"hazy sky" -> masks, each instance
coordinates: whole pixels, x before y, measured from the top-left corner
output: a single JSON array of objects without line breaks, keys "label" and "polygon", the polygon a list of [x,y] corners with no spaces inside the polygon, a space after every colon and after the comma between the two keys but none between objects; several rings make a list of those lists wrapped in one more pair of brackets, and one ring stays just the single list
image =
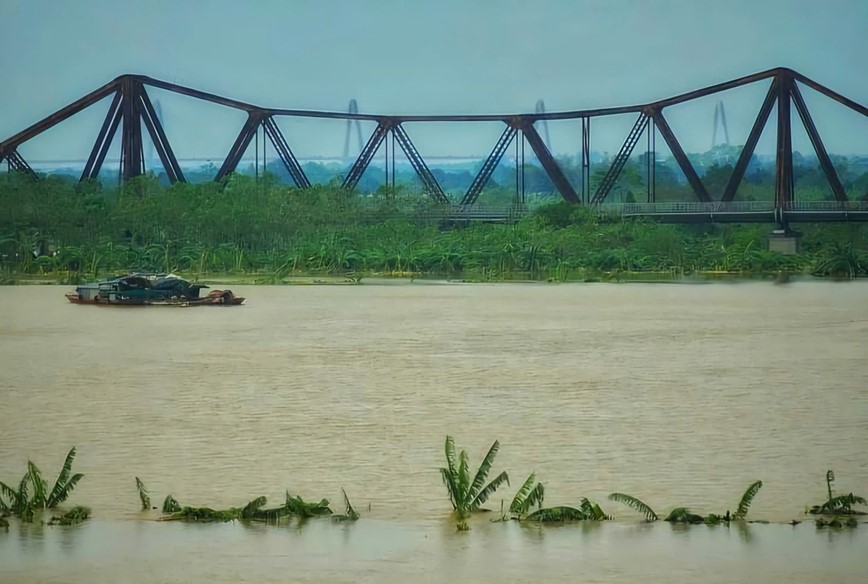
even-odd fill
[{"label": "hazy sky", "polygon": [[[550,111],[641,103],[776,66],[791,67],[860,103],[868,103],[868,0],[523,0],[358,1],[256,0],[124,0],[0,0],[0,140],[9,136],[118,75],[129,72],[145,74],[264,105],[345,111],[350,98],[356,98],[362,111],[380,113],[470,113],[531,111],[541,97]],[[152,92],[161,103],[169,137],[179,156],[223,155],[244,118],[233,113]],[[838,105],[809,94],[806,98],[831,151],[868,153],[868,120]],[[86,157],[108,103],[98,105],[21,150],[34,158],[79,154]],[[423,153],[486,153],[500,132],[496,124],[472,128],[407,128]],[[281,125],[297,154],[337,155],[343,150],[344,123],[285,122]],[[688,150],[706,150],[710,144],[715,97],[671,112],[672,124]],[[743,142],[766,88],[760,87],[724,95],[733,143]],[[633,118],[599,123],[594,149],[614,150]],[[551,125],[554,151],[576,151],[580,146],[576,124]],[[796,133],[796,149],[808,143]]]}]

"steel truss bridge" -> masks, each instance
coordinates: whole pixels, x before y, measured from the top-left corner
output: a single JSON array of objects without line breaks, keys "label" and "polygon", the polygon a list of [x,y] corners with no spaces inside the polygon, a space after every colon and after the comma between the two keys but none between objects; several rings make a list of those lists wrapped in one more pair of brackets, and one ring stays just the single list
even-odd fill
[{"label": "steel truss bridge", "polygon": [[[475,115],[383,115],[359,113],[353,103],[347,112],[266,108],[141,75],[123,75],[0,143],[0,163],[6,160],[9,170],[38,176],[18,151],[19,146],[95,103],[112,95],[112,101],[81,175],[81,181],[97,178],[116,134],[121,133],[120,179],[125,182],[144,173],[143,128],[148,134],[170,182],[185,182],[185,177],[146,89],[156,88],[245,112],[248,116],[213,180],[220,181],[235,170],[253,140],[258,151],[260,128],[264,153],[267,138],[297,189],[311,188],[311,183],[276,122],[277,117],[313,118],[347,120],[348,137],[351,123],[371,121],[377,124],[343,179],[342,187],[353,190],[381,147],[385,149],[386,184],[394,184],[396,147],[400,147],[418,176],[428,197],[442,204],[442,217],[457,220],[505,221],[521,214],[524,204],[524,176],[525,144],[529,145],[547,176],[565,201],[628,216],[644,216],[675,222],[719,221],[756,222],[823,221],[868,221],[868,201],[850,201],[799,89],[800,83],[868,118],[868,108],[788,68],[776,68],[654,102],[638,105],[547,113],[540,103],[534,113]],[[715,200],[708,191],[666,119],[665,110],[669,107],[770,78],[771,84],[721,197]],[[411,122],[500,122],[504,129],[470,186],[457,204],[449,199],[403,126]],[[794,107],[800,117],[835,200],[813,203],[794,200],[791,112]],[[775,105],[777,137],[774,202],[735,202],[735,196],[764,128]],[[590,181],[590,144],[591,122],[594,118],[631,113],[637,118],[599,184],[592,191]],[[566,177],[537,128],[550,120],[581,120],[581,178],[578,190]],[[657,203],[655,182],[656,138],[658,131],[683,174],[696,200],[683,203]],[[646,139],[647,203],[608,205],[606,200],[643,135]],[[481,208],[475,204],[510,145],[516,149],[516,208],[495,210]]]}]

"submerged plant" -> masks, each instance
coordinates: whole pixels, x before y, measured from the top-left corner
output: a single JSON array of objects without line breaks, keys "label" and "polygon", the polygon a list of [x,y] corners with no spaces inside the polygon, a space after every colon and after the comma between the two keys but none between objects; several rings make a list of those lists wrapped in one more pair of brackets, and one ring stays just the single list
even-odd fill
[{"label": "submerged plant", "polygon": [[310,518],[314,517],[332,515],[333,513],[329,506],[329,501],[323,498],[319,503],[309,502],[305,502],[298,494],[294,497],[290,496],[287,490],[286,497],[286,509],[293,515],[303,518]]},{"label": "submerged plant", "polygon": [[[759,480],[749,485],[744,493],[738,505],[736,513],[732,515],[733,519],[738,520],[745,519],[754,498],[764,484]],[[729,515],[728,510],[726,515]]]},{"label": "submerged plant", "polygon": [[266,497],[259,497],[249,502],[245,506],[240,508],[234,507],[218,510],[208,507],[196,507],[186,506],[182,507],[170,494],[164,501],[163,511],[170,514],[157,519],[160,521],[183,520],[198,522],[228,522],[240,519],[249,519],[254,517],[261,507],[265,505]]},{"label": "submerged plant", "polygon": [[44,508],[53,508],[67,499],[78,482],[85,476],[81,473],[72,475],[72,465],[77,451],[73,446],[68,453],[63,466],[50,493],[47,489],[47,483],[42,479],[40,471],[32,462],[28,461],[28,470],[34,489],[33,501],[36,506]]},{"label": "submerged plant", "polygon": [[833,497],[818,507],[812,508],[811,513],[816,514],[864,514],[860,511],[855,511],[851,508],[856,505],[868,505],[868,502],[865,498],[849,493],[850,494]]},{"label": "submerged plant", "polygon": [[573,507],[565,506],[557,506],[540,509],[526,516],[524,520],[530,521],[551,522],[580,521],[585,519],[584,515],[581,510]]},{"label": "submerged plant", "polygon": [[[303,519],[333,515],[333,511],[329,508],[329,502],[326,498],[318,502],[306,502],[299,495],[291,496],[287,490],[284,505],[275,508],[265,509],[257,509],[249,518],[255,520],[270,522],[272,521],[279,522],[280,518],[285,517],[296,517]],[[349,504],[348,499],[344,499],[352,513],[356,513]]]},{"label": "submerged plant", "polygon": [[678,523],[688,523],[695,524],[702,523],[706,520],[702,516],[690,513],[688,508],[680,507],[671,511],[669,515],[663,521]]},{"label": "submerged plant", "polygon": [[18,484],[17,490],[0,481],[0,512],[7,512],[16,516],[23,521],[28,522],[32,521],[37,510],[54,508],[68,499],[76,485],[84,476],[80,473],[72,475],[72,465],[77,451],[73,446],[67,454],[63,467],[50,491],[48,487],[48,483],[44,480],[38,467],[30,460],[27,464],[27,471]]},{"label": "submerged plant", "polygon": [[149,510],[151,506],[150,498],[147,490],[143,482],[138,478],[140,477],[135,477],[138,492],[141,502],[142,506],[142,510]]},{"label": "submerged plant", "polygon": [[835,479],[834,472],[832,469],[828,469],[826,475],[827,488],[828,496],[829,501],[833,498],[832,489],[832,484]]},{"label": "submerged plant", "polygon": [[[231,507],[227,509],[215,509],[208,507],[200,507],[182,506],[169,494],[164,501],[162,509],[164,515],[157,521],[185,520],[199,522],[227,522],[237,520],[248,520],[269,522],[273,521],[277,522],[283,517],[297,517],[301,519],[334,515],[326,498],[318,502],[306,502],[299,496],[291,496],[287,490],[285,504],[275,508],[264,509],[268,499],[264,496],[255,498],[242,507]],[[343,520],[355,520],[359,518],[359,514],[355,511],[344,493],[344,499],[346,506],[345,514],[336,518]]]},{"label": "submerged plant", "polygon": [[332,520],[339,521],[354,521],[358,520],[360,516],[358,512],[353,508],[347,495],[344,489],[342,487],[341,490],[344,499],[345,505],[345,511],[343,515],[334,515]]},{"label": "submerged plant", "polygon": [[187,506],[166,518],[160,520],[178,520],[182,519],[197,522],[227,522],[237,520],[240,516],[240,509],[236,508],[231,508],[224,510],[216,510],[206,507],[191,507]]},{"label": "submerged plant", "polygon": [[586,498],[582,498],[580,509],[585,513],[587,520],[596,521],[603,521],[612,519],[611,517],[604,513],[598,503],[590,501]]},{"label": "submerged plant", "polygon": [[534,485],[535,479],[535,473],[531,473],[516,494],[511,503],[509,509],[510,513],[515,514],[520,516],[526,514],[534,506],[541,507],[544,500],[545,492],[543,484],[538,482]]},{"label": "submerged plant", "polygon": [[826,476],[828,500],[822,504],[812,506],[808,513],[814,514],[829,515],[845,515],[864,514],[864,512],[852,509],[853,506],[859,505],[863,506],[868,505],[868,501],[863,497],[854,495],[852,492],[845,495],[834,496],[832,485],[835,479],[834,471],[828,469]]},{"label": "submerged plant", "polygon": [[457,457],[454,442],[452,436],[447,436],[445,443],[445,454],[448,466],[440,469],[442,480],[447,489],[453,509],[463,518],[472,512],[479,511],[481,507],[496,490],[504,483],[509,484],[509,478],[505,471],[486,484],[488,475],[491,470],[499,448],[499,442],[495,441],[484,458],[471,482],[470,477],[469,460],[466,450],[461,450]]},{"label": "submerged plant", "polygon": [[240,518],[245,519],[250,519],[254,517],[262,507],[266,504],[267,500],[265,496],[261,496],[249,502],[241,509]]},{"label": "submerged plant", "polygon": [[649,506],[639,499],[622,493],[611,493],[608,498],[613,501],[624,504],[637,511],[643,514],[647,522],[658,521],[658,516]]},{"label": "submerged plant", "polygon": [[[732,521],[745,519],[753,500],[763,485],[762,481],[758,480],[748,486],[741,498],[738,505],[737,510],[734,514],[729,511],[723,514],[710,514],[706,517],[692,513],[685,507],[679,507],[672,510],[663,521],[675,523],[689,523],[693,524],[704,523],[711,525],[715,525]],[[647,504],[635,497],[621,493],[613,493],[609,495],[609,499],[626,505],[642,513],[648,522],[656,521],[659,517]]]},{"label": "submerged plant", "polygon": [[76,525],[86,520],[89,516],[91,512],[89,508],[82,506],[75,506],[72,509],[60,516],[53,516],[48,525]]},{"label": "submerged plant", "polygon": [[829,527],[833,529],[839,529],[844,527],[853,528],[858,527],[858,522],[855,517],[849,517],[845,518],[835,517],[829,520],[820,517],[815,520],[815,524],[817,528]]},{"label": "submerged plant", "polygon": [[162,507],[162,513],[175,513],[181,510],[181,507],[177,500],[169,493],[164,500]]},{"label": "submerged plant", "polygon": [[582,498],[579,508],[568,506],[558,506],[538,509],[522,518],[523,521],[549,522],[597,521],[611,520],[611,517],[604,513],[598,504],[589,500],[586,498]]},{"label": "submerged plant", "polygon": [[28,488],[30,476],[28,471],[24,476],[19,483],[17,490],[0,481],[0,508],[5,513],[9,513],[16,516],[23,521],[28,522],[32,521],[35,511],[35,506],[34,501],[30,499]]}]

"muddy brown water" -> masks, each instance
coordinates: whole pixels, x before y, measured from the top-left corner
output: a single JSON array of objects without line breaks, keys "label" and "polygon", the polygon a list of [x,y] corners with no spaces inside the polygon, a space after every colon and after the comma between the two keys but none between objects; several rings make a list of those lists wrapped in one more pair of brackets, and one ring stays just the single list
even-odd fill
[{"label": "muddy brown water", "polygon": [[[87,473],[70,502],[92,506],[94,520],[76,529],[13,525],[0,539],[0,581],[404,582],[566,581],[655,581],[858,582],[867,571],[868,524],[840,534],[780,524],[719,528],[640,524],[637,513],[605,500],[612,490],[635,494],[663,513],[678,505],[703,513],[734,509],[744,488],[756,478],[765,482],[751,509],[750,518],[780,522],[803,517],[805,506],[825,499],[825,470],[835,468],[839,490],[868,494],[868,284],[801,282],[790,284],[403,285],[232,287],[250,300],[241,308],[112,308],[68,305],[61,286],[0,287],[0,480],[18,480],[29,456],[53,479],[69,446],[77,445],[76,470]],[[478,461],[495,438],[502,443],[495,470],[508,470],[513,483],[490,499],[496,510],[533,470],[547,487],[547,504],[573,504],[586,495],[618,518],[609,524],[539,528],[474,519],[469,533],[455,533],[438,471],[447,432]],[[184,504],[236,507],[261,494],[279,502],[286,488],[309,499],[327,497],[339,507],[342,486],[364,518],[353,526],[319,522],[283,527],[154,523],[140,512],[134,476],[144,479],[156,504],[169,492]]]}]

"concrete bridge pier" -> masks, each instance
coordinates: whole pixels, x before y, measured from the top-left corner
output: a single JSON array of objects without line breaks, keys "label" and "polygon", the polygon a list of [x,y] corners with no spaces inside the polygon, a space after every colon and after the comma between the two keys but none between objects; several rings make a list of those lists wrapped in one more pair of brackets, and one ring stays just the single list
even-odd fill
[{"label": "concrete bridge pier", "polygon": [[800,241],[802,234],[787,228],[776,229],[769,235],[769,251],[778,252],[786,255],[790,255],[798,253],[800,248]]},{"label": "concrete bridge pier", "polygon": [[769,251],[778,252],[786,255],[790,255],[798,253],[800,249],[800,240],[803,235],[799,232],[791,229],[784,216],[782,209],[778,208],[775,210],[776,220],[776,227],[769,235],[768,243]]}]

